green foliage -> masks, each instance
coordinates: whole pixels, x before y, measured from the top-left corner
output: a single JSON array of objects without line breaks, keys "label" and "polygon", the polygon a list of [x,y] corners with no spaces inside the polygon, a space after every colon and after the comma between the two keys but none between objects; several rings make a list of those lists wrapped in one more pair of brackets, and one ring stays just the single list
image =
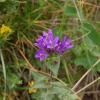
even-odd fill
[{"label": "green foliage", "polygon": [[18,84],[20,80],[19,81],[19,77],[11,72],[10,71],[7,75],[7,84],[10,90],[11,89],[12,89],[16,87],[16,84]]},{"label": "green foliage", "polygon": [[[100,46],[100,33],[96,31],[96,30],[93,25],[87,22],[85,22],[84,24],[83,22],[83,27],[89,32],[88,37],[96,44]],[[84,32],[86,32],[85,30]]]},{"label": "green foliage", "polygon": [[77,12],[75,8],[76,7],[69,6],[65,6],[64,10],[66,15],[69,16],[77,16]]},{"label": "green foliage", "polygon": [[7,0],[0,0],[0,2],[5,2]]},{"label": "green foliage", "polygon": [[77,100],[77,96],[73,94],[71,90],[67,87],[63,86],[60,82],[54,81],[51,82],[50,80],[46,80],[48,79],[44,76],[40,74],[34,73],[33,74],[33,75],[36,80],[36,82],[34,86],[32,87],[37,88],[38,88],[38,90],[37,94],[32,94],[32,98],[36,99],[37,100],[67,100],[65,99],[72,100]]},{"label": "green foliage", "polygon": [[[0,38],[0,49],[2,50],[2,54],[5,66],[2,66],[2,61],[0,58],[0,100],[2,100],[5,96],[9,100],[38,100],[78,100],[75,92],[71,90],[75,83],[79,80],[86,70],[90,69],[93,64],[100,58],[100,21],[99,23],[100,17],[100,10],[96,9],[100,7],[96,5],[96,1],[100,4],[100,0],[92,0],[93,4],[92,5],[91,0],[84,0],[83,5],[79,2],[83,0],[0,0],[0,28],[4,24],[13,29],[12,34],[6,35],[7,38]],[[73,40],[74,48],[73,48],[62,55],[55,54],[50,56],[49,58],[42,62],[34,58],[35,53],[38,48],[33,44],[35,40],[43,31],[47,31],[48,27],[52,29],[55,35],[58,35],[62,40],[62,36],[67,35]],[[35,88],[38,90],[34,93],[30,94],[28,92],[29,87],[28,82],[32,80],[36,83],[30,88]],[[100,63],[93,69],[93,75],[96,76],[100,71]],[[83,81],[82,85],[86,86],[87,84]],[[85,1],[91,5],[85,4]],[[91,79],[92,75],[87,79]],[[34,72],[34,69],[39,70]],[[5,86],[7,87],[5,93]],[[76,5],[72,2],[75,1]],[[68,86],[64,86],[65,83]],[[88,9],[91,8],[91,11]],[[2,68],[5,67],[5,69]],[[6,76],[6,78],[3,77]]]},{"label": "green foliage", "polygon": [[88,55],[89,59],[84,55],[80,54],[82,55],[80,56],[75,59],[75,63],[77,66],[81,65],[87,68],[87,69],[91,67],[96,61],[97,60],[94,56],[90,55]]}]

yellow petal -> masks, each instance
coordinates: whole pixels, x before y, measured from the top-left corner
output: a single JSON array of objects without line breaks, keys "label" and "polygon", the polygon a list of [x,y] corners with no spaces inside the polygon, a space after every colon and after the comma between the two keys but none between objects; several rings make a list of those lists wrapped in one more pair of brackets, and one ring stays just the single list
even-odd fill
[{"label": "yellow petal", "polygon": [[37,88],[32,88],[28,90],[29,95],[30,94],[35,93],[37,92]]},{"label": "yellow petal", "polygon": [[28,81],[28,86],[30,86],[34,85],[35,82],[33,81],[29,82]]},{"label": "yellow petal", "polygon": [[0,30],[0,33],[3,34],[4,33],[8,33],[12,32],[11,28],[7,26],[6,26],[3,24]]}]

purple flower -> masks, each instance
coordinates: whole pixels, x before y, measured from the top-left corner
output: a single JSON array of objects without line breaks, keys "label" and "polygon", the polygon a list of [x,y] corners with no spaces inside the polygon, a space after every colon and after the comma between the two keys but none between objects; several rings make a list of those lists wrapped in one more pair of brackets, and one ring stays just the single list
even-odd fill
[{"label": "purple flower", "polygon": [[36,41],[35,45],[39,47],[40,48],[42,48],[54,50],[56,46],[57,47],[58,46],[59,38],[60,37],[54,37],[53,33],[51,29],[49,29],[48,32],[46,32],[44,31],[42,35],[42,36],[39,37]]},{"label": "purple flower", "polygon": [[71,39],[67,39],[66,41],[66,45],[65,43],[67,49],[73,48],[72,40]]},{"label": "purple flower", "polygon": [[[58,47],[59,37],[55,37],[53,34],[52,30],[50,29],[49,28],[47,35],[48,33],[48,37],[46,38],[47,42],[47,49],[49,49],[54,50],[57,45]],[[45,35],[45,34],[44,33],[44,35]]]},{"label": "purple flower", "polygon": [[48,54],[54,53],[54,52],[62,54],[63,53],[67,50],[73,47],[72,40],[68,38],[65,36],[63,38],[61,42],[60,41],[58,36],[54,36],[52,30],[50,29],[49,28],[48,32],[46,32],[44,31],[41,37],[40,35],[38,39],[36,39],[35,45],[39,47],[39,49],[36,53],[35,58],[41,59],[39,60],[41,61],[47,58],[48,56]]},{"label": "purple flower", "polygon": [[64,36],[62,40],[62,43],[61,41],[56,49],[57,52],[59,53],[63,53],[67,50],[73,47],[72,42],[72,40],[68,38],[65,36]]},{"label": "purple flower", "polygon": [[44,50],[38,50],[35,55],[35,58],[40,59],[38,60],[42,61],[48,57],[48,53]]},{"label": "purple flower", "polygon": [[38,39],[36,39],[35,45],[39,47],[40,48],[44,48],[45,44],[42,42],[44,42],[44,38],[41,36],[40,35]]},{"label": "purple flower", "polygon": [[47,48],[53,50],[58,46],[59,41],[59,37],[54,37],[56,38],[52,37],[49,37],[47,45]]},{"label": "purple flower", "polygon": [[36,39],[35,45],[39,47],[40,48],[45,48],[46,49],[48,45],[47,46],[49,39],[50,41],[51,36],[53,39],[53,34],[51,29],[49,29],[48,32],[46,32],[44,31],[41,37],[40,35],[39,38]]},{"label": "purple flower", "polygon": [[43,36],[47,38],[50,36],[53,37],[53,33],[51,29],[48,29],[48,32],[43,31],[45,32],[43,32]]}]

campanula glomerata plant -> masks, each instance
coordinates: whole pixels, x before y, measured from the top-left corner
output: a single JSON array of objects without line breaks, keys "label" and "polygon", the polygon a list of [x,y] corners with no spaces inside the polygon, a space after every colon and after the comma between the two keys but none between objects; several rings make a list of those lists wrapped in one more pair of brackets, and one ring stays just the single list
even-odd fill
[{"label": "campanula glomerata plant", "polygon": [[48,31],[49,32],[46,32],[44,31],[41,37],[40,35],[36,40],[35,45],[40,49],[38,50],[37,51],[35,55],[35,58],[40,59],[38,60],[42,61],[48,57],[49,55],[50,54],[55,53],[62,54],[66,51],[72,48],[73,47],[72,40],[66,36],[64,36],[61,42],[58,36],[54,36],[53,32],[50,28]]}]

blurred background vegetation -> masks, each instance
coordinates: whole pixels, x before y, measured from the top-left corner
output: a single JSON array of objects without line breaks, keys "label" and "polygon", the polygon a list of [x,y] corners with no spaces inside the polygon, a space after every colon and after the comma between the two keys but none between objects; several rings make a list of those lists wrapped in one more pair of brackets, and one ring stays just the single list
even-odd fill
[{"label": "blurred background vegetation", "polygon": [[[12,32],[2,38],[0,36],[0,100],[79,100],[99,100],[100,96],[100,80],[99,82],[100,76],[100,37],[100,0],[0,0],[0,28],[3,24],[11,28]],[[33,57],[37,48],[34,45],[35,40],[43,31],[47,31],[49,27],[52,29],[55,35],[62,37],[64,35],[68,35],[73,41],[74,47],[63,55],[59,58],[50,58],[46,67],[45,62],[41,62]],[[54,66],[49,70],[47,70],[48,66],[52,66],[50,65]],[[57,71],[56,75],[52,75],[52,71],[53,72]],[[82,78],[78,85],[76,83]],[[59,63],[54,63],[54,61],[59,61]],[[53,63],[51,62],[53,59]],[[84,78],[83,80],[82,75]]]}]

